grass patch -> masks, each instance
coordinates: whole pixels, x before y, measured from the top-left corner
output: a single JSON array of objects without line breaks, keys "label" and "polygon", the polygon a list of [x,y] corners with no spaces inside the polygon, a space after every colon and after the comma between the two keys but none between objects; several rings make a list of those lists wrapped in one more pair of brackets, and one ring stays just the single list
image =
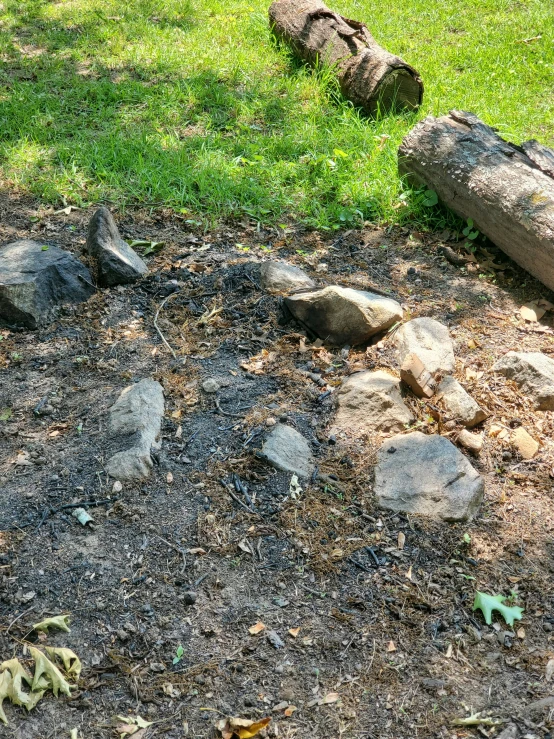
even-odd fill
[{"label": "grass patch", "polygon": [[3,187],[23,189],[50,202],[85,204],[100,201],[162,205],[209,220],[247,214],[267,223],[293,218],[319,228],[351,227],[366,219],[399,223],[414,218],[422,225],[445,218],[437,209],[423,207],[420,197],[404,196],[396,168],[396,151],[402,137],[423,114],[443,114],[453,107],[471,110],[516,142],[533,137],[553,145],[554,11],[545,0],[399,0],[387,5],[364,0],[330,3],[347,16],[366,20],[377,40],[420,70],[426,86],[424,108],[418,115],[388,116],[372,122],[342,100],[331,77],[324,69],[314,72],[296,64],[287,51],[273,43],[267,26],[267,5],[257,0],[134,0],[132,4],[114,0],[4,0],[0,12],[0,53],[4,62],[0,71],[0,180]]}]

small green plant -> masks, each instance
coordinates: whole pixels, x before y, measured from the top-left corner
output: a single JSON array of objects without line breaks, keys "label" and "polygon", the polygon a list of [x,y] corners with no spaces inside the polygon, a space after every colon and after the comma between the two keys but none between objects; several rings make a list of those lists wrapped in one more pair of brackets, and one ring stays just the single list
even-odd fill
[{"label": "small green plant", "polygon": [[471,537],[466,531],[463,536],[463,541],[467,544],[469,545],[471,542]]},{"label": "small green plant", "polygon": [[476,229],[473,229],[474,223],[472,219],[468,218],[466,222],[467,223],[466,227],[462,230],[463,235],[470,240],[473,241],[480,235],[480,231]]},{"label": "small green plant", "polygon": [[10,356],[13,362],[21,362],[23,358],[23,357],[20,353],[13,351],[15,352],[11,352]]},{"label": "small green plant", "polygon": [[429,189],[425,191],[424,190],[422,204],[426,207],[432,207],[438,204],[438,194],[433,190]]},{"label": "small green plant", "polygon": [[184,649],[182,645],[179,645],[176,651],[176,653],[172,661],[173,665],[177,665],[181,660],[183,656],[184,652]]}]

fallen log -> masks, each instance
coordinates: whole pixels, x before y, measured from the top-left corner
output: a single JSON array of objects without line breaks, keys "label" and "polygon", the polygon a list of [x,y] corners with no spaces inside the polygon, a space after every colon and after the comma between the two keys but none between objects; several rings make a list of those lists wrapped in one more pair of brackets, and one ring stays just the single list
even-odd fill
[{"label": "fallen log", "polygon": [[380,106],[383,110],[400,109],[416,109],[422,102],[423,84],[418,72],[403,60],[387,51],[377,44],[365,24],[342,17],[328,8],[319,0],[278,0],[269,7],[270,22],[275,35],[280,39],[287,42],[301,59],[313,65],[320,63],[335,68],[343,96],[373,116]]},{"label": "fallen log", "polygon": [[424,185],[438,194],[439,200],[464,219],[471,218],[477,228],[516,262],[548,287],[554,290],[554,151],[533,140],[518,146],[502,139],[494,129],[485,124],[473,114],[456,110],[438,119],[431,116],[420,122],[404,139],[399,150],[399,170],[414,186]]}]

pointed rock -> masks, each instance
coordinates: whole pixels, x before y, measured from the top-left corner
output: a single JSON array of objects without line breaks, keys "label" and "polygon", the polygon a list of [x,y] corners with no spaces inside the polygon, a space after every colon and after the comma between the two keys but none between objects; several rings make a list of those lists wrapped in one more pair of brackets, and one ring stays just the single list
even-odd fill
[{"label": "pointed rock", "polygon": [[408,424],[414,420],[412,413],[404,403],[400,391],[400,380],[384,371],[364,371],[348,376],[337,393],[338,408],[333,427],[333,433],[342,432],[358,435],[362,432],[372,433],[377,432],[401,431]]},{"label": "pointed rock", "polygon": [[384,509],[414,514],[419,514],[446,521],[467,521],[476,513],[483,497],[484,481],[465,456],[446,438],[436,435],[426,435],[420,432],[415,432],[405,435],[398,435],[387,440],[380,449],[375,474],[375,494],[379,505]]},{"label": "pointed rock", "polygon": [[106,464],[106,470],[110,476],[120,481],[141,481],[149,477],[153,464],[150,450],[159,448],[159,442],[164,411],[164,395],[162,386],[154,380],[146,379],[124,389],[110,411],[109,429],[115,445],[120,450],[111,457]]},{"label": "pointed rock", "polygon": [[501,374],[510,379],[514,380],[521,390],[535,401],[537,410],[554,410],[554,359],[540,352],[516,352],[510,351],[495,363],[492,370]]},{"label": "pointed rock", "polygon": [[86,267],[70,253],[55,246],[48,246],[29,240],[20,240],[0,247],[0,319],[10,325],[15,325],[33,329],[48,322],[53,316],[55,309],[64,304],[85,302],[95,291],[90,273]]},{"label": "pointed rock", "polygon": [[387,329],[402,318],[403,312],[399,303],[392,299],[368,292],[337,286],[329,286],[324,288],[285,297],[285,303],[294,317],[321,339],[333,345],[357,345],[365,343],[371,336]]},{"label": "pointed rock", "polygon": [[300,477],[310,477],[315,467],[310,446],[304,436],[288,425],[277,424],[269,434],[262,448],[261,454],[270,464],[278,469],[296,474]]},{"label": "pointed rock", "polygon": [[487,418],[487,413],[481,409],[475,400],[470,396],[459,382],[451,376],[447,376],[440,383],[438,389],[437,399],[441,400],[446,411],[447,420],[454,420],[461,421],[466,427],[470,428],[478,424]]},{"label": "pointed rock", "polygon": [[260,278],[261,286],[266,290],[272,292],[292,292],[297,290],[315,287],[315,283],[301,268],[283,261],[266,261],[261,264],[260,269]]},{"label": "pointed rock", "polygon": [[394,336],[394,343],[397,350],[398,360],[401,366],[410,354],[415,354],[422,363],[427,371],[432,375],[437,372],[450,373],[455,369],[455,360],[452,341],[447,327],[432,318],[422,317],[409,321],[400,327]]},{"label": "pointed rock", "polygon": [[148,270],[147,265],[121,237],[116,224],[109,210],[105,207],[101,207],[95,212],[90,221],[87,239],[87,250],[98,263],[98,282],[103,286],[111,286],[135,282],[143,276]]}]

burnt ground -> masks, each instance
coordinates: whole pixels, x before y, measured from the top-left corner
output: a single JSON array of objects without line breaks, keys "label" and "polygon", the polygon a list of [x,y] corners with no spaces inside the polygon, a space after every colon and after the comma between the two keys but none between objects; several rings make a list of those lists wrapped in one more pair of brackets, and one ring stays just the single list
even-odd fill
[{"label": "burnt ground", "polygon": [[[526,323],[518,314],[522,303],[551,294],[489,245],[478,250],[477,262],[461,269],[444,260],[439,248],[451,236],[372,228],[334,235],[294,229],[263,232],[250,222],[206,233],[192,232],[190,223],[166,212],[130,211],[117,215],[124,238],[164,241],[164,248],[149,260],[152,273],[137,285],[100,291],[86,304],[67,309],[50,325],[37,331],[0,330],[0,656],[24,656],[23,641],[38,641],[31,625],[49,615],[71,612],[71,634],[53,632],[46,643],[73,648],[85,664],[82,677],[70,700],[47,694],[30,714],[4,703],[10,724],[0,734],[20,739],[64,737],[76,726],[84,739],[114,736],[113,714],[140,716],[154,723],[140,737],[210,737],[217,719],[230,715],[255,719],[272,716],[267,736],[306,739],[498,736],[503,726],[454,727],[452,720],[475,714],[517,724],[523,737],[549,737],[550,709],[528,707],[551,693],[547,663],[553,658],[552,499],[554,488],[553,413],[535,411],[511,383],[489,372],[494,360],[510,349],[540,350],[554,355],[554,314],[548,311],[540,323]],[[372,497],[372,465],[379,438],[329,439],[334,390],[350,372],[364,368],[396,368],[388,337],[379,337],[368,347],[341,350],[317,345],[283,313],[279,298],[264,294],[249,263],[270,257],[294,261],[320,281],[383,291],[401,300],[408,318],[427,314],[447,323],[456,341],[457,376],[488,411],[483,453],[473,462],[486,478],[486,500],[478,517],[467,525],[446,525],[378,510]],[[144,377],[158,378],[167,393],[162,446],[150,481],[115,493],[102,465],[112,451],[106,429],[109,408],[125,386]],[[3,197],[0,203],[0,242],[27,236],[81,253],[91,211],[54,212],[34,202]],[[271,419],[285,418],[310,439],[326,483],[309,483],[295,500],[289,496],[290,476],[267,467],[256,455]],[[475,589],[510,595],[526,612],[512,630],[498,617],[489,628],[471,608]],[[440,407],[410,397],[420,431],[456,435],[442,426]],[[522,424],[542,445],[532,461],[521,460],[510,446],[511,428]],[[86,501],[95,525],[82,528],[66,506]],[[207,376],[223,384],[216,398],[200,389]],[[153,323],[158,310],[158,326],[178,358],[166,349]],[[266,636],[275,630],[285,645],[276,649]],[[248,629],[260,620],[268,628],[255,636]],[[182,660],[171,664],[181,645]]]}]

